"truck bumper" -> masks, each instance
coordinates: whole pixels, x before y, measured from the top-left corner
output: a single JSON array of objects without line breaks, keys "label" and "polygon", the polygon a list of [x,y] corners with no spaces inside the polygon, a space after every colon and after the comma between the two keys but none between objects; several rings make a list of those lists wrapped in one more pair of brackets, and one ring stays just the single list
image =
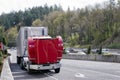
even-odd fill
[{"label": "truck bumper", "polygon": [[56,64],[43,65],[32,65],[31,63],[30,68],[30,69],[37,70],[51,70],[56,69],[61,67],[61,64],[59,63],[54,63]]}]

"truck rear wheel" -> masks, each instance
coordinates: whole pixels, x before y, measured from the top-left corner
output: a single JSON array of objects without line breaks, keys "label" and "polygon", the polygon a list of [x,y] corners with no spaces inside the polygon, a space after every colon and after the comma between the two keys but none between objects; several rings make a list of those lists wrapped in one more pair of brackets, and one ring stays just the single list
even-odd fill
[{"label": "truck rear wheel", "polygon": [[58,69],[55,69],[55,73],[59,73],[60,72],[60,68],[56,68]]},{"label": "truck rear wheel", "polygon": [[20,64],[20,57],[17,56],[17,64]]}]

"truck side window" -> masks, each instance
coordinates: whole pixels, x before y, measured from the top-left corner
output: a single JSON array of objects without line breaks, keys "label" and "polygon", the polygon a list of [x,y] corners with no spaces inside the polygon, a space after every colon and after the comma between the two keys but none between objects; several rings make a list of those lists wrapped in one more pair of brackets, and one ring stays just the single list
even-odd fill
[{"label": "truck side window", "polygon": [[27,39],[28,37],[28,33],[26,29],[25,31],[24,34],[25,32],[24,38]]}]

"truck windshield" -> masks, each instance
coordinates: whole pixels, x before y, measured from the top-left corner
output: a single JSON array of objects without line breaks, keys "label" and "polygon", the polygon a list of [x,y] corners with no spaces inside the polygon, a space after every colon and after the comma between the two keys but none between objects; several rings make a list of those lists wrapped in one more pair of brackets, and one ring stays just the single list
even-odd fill
[{"label": "truck windshield", "polygon": [[37,29],[33,29],[29,32],[31,32],[31,36],[35,36],[33,37],[37,36],[41,36],[42,35],[41,30]]}]

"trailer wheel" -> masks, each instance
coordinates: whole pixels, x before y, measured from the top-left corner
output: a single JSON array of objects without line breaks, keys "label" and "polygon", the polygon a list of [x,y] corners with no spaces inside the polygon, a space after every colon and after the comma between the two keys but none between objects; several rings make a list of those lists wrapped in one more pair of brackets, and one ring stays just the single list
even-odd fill
[{"label": "trailer wheel", "polygon": [[56,68],[58,69],[55,69],[55,73],[59,73],[60,72],[60,68]]}]

